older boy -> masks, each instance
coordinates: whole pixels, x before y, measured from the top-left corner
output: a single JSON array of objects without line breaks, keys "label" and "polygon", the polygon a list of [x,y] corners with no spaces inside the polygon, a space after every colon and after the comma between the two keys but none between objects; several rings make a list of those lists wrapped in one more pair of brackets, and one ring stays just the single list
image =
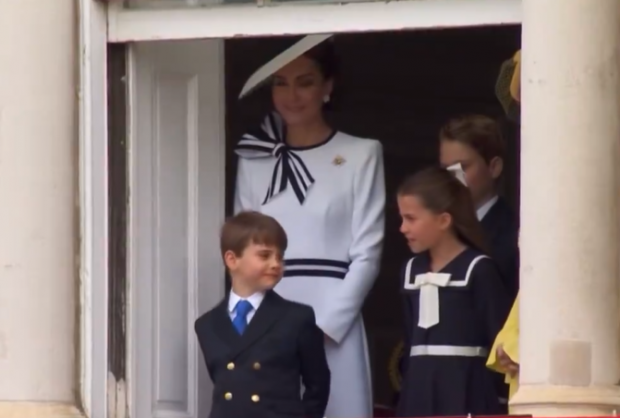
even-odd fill
[{"label": "older boy", "polygon": [[241,212],[227,221],[221,230],[221,252],[232,281],[232,291],[219,305],[199,318],[194,326],[214,388],[210,418],[323,418],[330,392],[330,373],[325,354],[323,334],[316,325],[314,312],[311,307],[283,299],[272,290],[283,275],[283,256],[287,246],[287,237],[281,225],[274,218],[255,212]]},{"label": "older boy", "polygon": [[439,137],[440,141],[440,162],[445,168],[460,162],[467,185],[472,195],[479,219],[486,233],[491,250],[491,256],[496,262],[504,279],[506,288],[514,300],[518,290],[518,223],[510,207],[498,194],[498,182],[503,170],[504,142],[500,127],[494,119],[481,115],[468,115],[451,120],[441,128]]}]

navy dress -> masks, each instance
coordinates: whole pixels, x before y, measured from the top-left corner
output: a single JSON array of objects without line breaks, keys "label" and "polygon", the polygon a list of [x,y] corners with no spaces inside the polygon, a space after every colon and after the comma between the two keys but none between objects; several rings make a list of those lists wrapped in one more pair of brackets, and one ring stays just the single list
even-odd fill
[{"label": "navy dress", "polygon": [[502,276],[507,291],[511,299],[515,300],[519,287],[519,261],[518,238],[518,224],[517,219],[512,210],[504,199],[499,198],[480,222],[485,232],[488,244],[491,251],[491,256],[496,263]]},{"label": "navy dress", "polygon": [[[420,254],[411,259],[405,267],[401,286],[405,296],[405,323],[407,328],[405,344],[406,349],[401,393],[396,416],[407,417],[486,415],[501,414],[503,408],[499,403],[493,372],[487,369],[485,365],[489,350],[497,334],[503,326],[511,305],[498,269],[492,260],[473,249],[466,249],[438,273],[449,281],[437,285],[424,283],[425,277],[438,275],[430,272],[430,259],[427,253]],[[438,323],[429,327],[429,311],[438,313]],[[433,292],[437,296],[433,304]]]}]

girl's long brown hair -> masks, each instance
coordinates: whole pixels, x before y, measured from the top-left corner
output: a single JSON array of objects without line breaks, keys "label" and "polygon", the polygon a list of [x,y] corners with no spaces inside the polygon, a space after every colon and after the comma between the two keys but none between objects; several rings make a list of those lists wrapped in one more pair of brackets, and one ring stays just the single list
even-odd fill
[{"label": "girl's long brown hair", "polygon": [[432,167],[423,170],[407,178],[398,189],[398,196],[414,196],[420,199],[425,207],[437,214],[446,213],[450,214],[452,219],[452,226],[457,236],[464,243],[488,255],[488,248],[484,232],[477,218],[470,192],[452,173],[445,169],[437,167]]}]

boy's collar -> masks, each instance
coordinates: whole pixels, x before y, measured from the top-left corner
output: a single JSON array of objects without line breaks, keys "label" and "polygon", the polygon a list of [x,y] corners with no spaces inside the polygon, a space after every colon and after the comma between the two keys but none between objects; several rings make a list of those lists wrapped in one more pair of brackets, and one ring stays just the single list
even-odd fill
[{"label": "boy's collar", "polygon": [[229,296],[228,305],[228,309],[229,313],[233,313],[237,304],[240,300],[244,299],[251,303],[252,306],[256,311],[265,297],[265,292],[257,292],[246,298],[243,298],[237,295],[232,289]]},{"label": "boy's collar", "polygon": [[498,196],[496,195],[490,199],[479,207],[476,212],[478,220],[481,221],[495,204],[498,200]]}]

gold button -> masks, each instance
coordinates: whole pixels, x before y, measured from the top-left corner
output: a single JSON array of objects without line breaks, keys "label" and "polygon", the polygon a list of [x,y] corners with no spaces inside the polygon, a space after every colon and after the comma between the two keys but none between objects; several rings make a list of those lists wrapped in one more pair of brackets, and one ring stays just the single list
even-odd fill
[{"label": "gold button", "polygon": [[231,362],[232,363],[228,363],[227,365],[227,369],[230,370],[234,370],[235,366],[235,364]]},{"label": "gold button", "polygon": [[255,403],[260,401],[260,397],[257,395],[252,395],[251,399],[254,403],[255,401]]},{"label": "gold button", "polygon": [[254,370],[260,370],[261,366],[259,362],[255,362],[253,365]]},{"label": "gold button", "polygon": [[225,392],[224,398],[227,400],[231,400],[232,398],[232,393],[228,392],[226,394]]}]

